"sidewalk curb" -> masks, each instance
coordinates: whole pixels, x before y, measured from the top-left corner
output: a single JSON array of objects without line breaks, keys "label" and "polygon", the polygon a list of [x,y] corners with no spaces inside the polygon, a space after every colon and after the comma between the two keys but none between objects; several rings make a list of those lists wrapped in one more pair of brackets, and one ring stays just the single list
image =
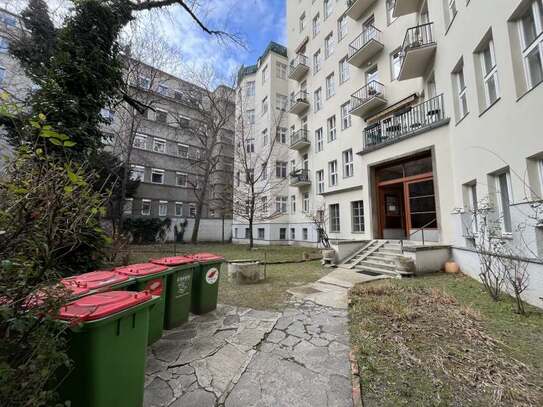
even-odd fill
[{"label": "sidewalk curb", "polygon": [[351,350],[349,353],[349,357],[351,368],[352,392],[353,407],[363,407],[362,395],[360,381],[359,367],[358,362],[356,356],[355,348],[351,348]]}]

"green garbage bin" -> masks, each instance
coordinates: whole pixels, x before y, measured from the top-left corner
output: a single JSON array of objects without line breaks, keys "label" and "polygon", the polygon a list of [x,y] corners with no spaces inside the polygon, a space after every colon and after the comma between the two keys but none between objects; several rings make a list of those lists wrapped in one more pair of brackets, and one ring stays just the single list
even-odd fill
[{"label": "green garbage bin", "polygon": [[152,344],[162,337],[167,285],[167,276],[172,270],[165,266],[149,263],[141,263],[113,269],[113,271],[134,278],[134,284],[126,288],[135,291],[149,291],[152,295],[160,297],[158,303],[150,309],[149,333],[148,344]]},{"label": "green garbage bin", "polygon": [[68,334],[68,355],[73,362],[73,371],[59,371],[60,379],[64,379],[59,389],[59,393],[63,401],[71,400],[71,406],[84,407],[102,407],[106,406],[125,407],[141,406],[143,402],[147,337],[149,326],[149,310],[160,299],[147,292],[111,291],[91,295],[75,300],[60,309],[59,318],[69,324]]},{"label": "green garbage bin", "polygon": [[216,309],[217,304],[219,281],[221,264],[224,262],[224,257],[209,253],[200,253],[189,256],[198,262],[199,266],[195,271],[192,282],[191,312],[198,315],[206,313]]}]

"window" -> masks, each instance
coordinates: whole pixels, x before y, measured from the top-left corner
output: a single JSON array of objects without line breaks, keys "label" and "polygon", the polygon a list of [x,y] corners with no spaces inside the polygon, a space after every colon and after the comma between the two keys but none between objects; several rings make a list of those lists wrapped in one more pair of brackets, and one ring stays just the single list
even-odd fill
[{"label": "window", "polygon": [[137,85],[142,88],[145,89],[149,89],[150,87],[151,82],[149,78],[141,76],[139,76],[137,80]]},{"label": "window", "polygon": [[145,216],[149,216],[151,211],[151,200],[145,199],[142,200],[141,214]]},{"label": "window", "polygon": [[277,78],[282,79],[286,79],[287,77],[287,65],[281,62],[277,61],[276,64],[276,74]]},{"label": "window", "polygon": [[332,72],[331,74],[326,77],[326,97],[327,99],[335,95],[335,82],[334,73]]},{"label": "window", "polygon": [[184,158],[188,158],[189,152],[189,145],[179,144],[177,146],[177,155],[180,157]]},{"label": "window", "polygon": [[167,96],[168,94],[169,88],[167,86],[160,84],[159,84],[157,88],[157,93],[162,94],[160,95]]},{"label": "window", "polygon": [[146,136],[140,134],[136,134],[133,141],[133,147],[141,149],[145,149],[146,147]]},{"label": "window", "polygon": [[268,78],[268,67],[266,64],[262,70],[262,83],[265,84]]},{"label": "window", "polygon": [[133,209],[133,198],[126,198],[125,201],[123,208],[123,213],[127,215],[132,215]]},{"label": "window", "polygon": [[457,9],[456,5],[455,0],[448,0],[448,24],[452,23],[452,21],[456,15],[457,13]]},{"label": "window", "polygon": [[176,185],[182,187],[187,187],[188,181],[188,175],[184,173],[177,172],[176,175]]},{"label": "window", "polygon": [[308,192],[304,192],[303,195],[302,210],[304,213],[308,213],[309,211],[309,207],[310,203],[309,198],[309,194]]},{"label": "window", "polygon": [[308,228],[302,228],[302,239],[304,240],[308,240]]},{"label": "window", "polygon": [[346,56],[339,61],[339,83],[341,84],[347,81],[350,77],[349,69],[349,65],[347,62],[347,56]]},{"label": "window", "polygon": [[264,240],[265,238],[265,229],[263,228],[258,228],[257,231],[257,235],[259,240]]},{"label": "window", "polygon": [[340,230],[340,221],[339,204],[330,204],[329,207],[330,232],[335,233],[339,232]]},{"label": "window", "polygon": [[239,232],[238,228],[234,228],[234,236],[235,238],[239,238]]},{"label": "window", "polygon": [[319,49],[314,53],[313,58],[313,73],[315,74],[320,71],[321,67],[321,50]]},{"label": "window", "polygon": [[196,208],[194,204],[190,204],[189,209],[189,217],[193,217],[192,218],[196,216]]},{"label": "window", "polygon": [[363,201],[351,201],[352,221],[352,232],[364,232],[365,228],[364,223],[364,212]]},{"label": "window", "polygon": [[0,37],[0,53],[6,54],[8,52],[9,46],[8,40],[6,38]]},{"label": "window", "polygon": [[130,179],[134,181],[139,181],[143,183],[144,179],[145,170],[143,166],[133,165],[131,165]]},{"label": "window", "polygon": [[345,178],[352,177],[354,172],[353,167],[353,153],[352,148],[342,152],[343,162],[343,177]]},{"label": "window", "polygon": [[254,139],[252,138],[246,140],[246,146],[245,146],[247,154],[248,153],[253,153],[255,152]]},{"label": "window", "polygon": [[151,182],[157,184],[163,184],[164,182],[164,170],[159,169],[155,169],[153,168],[151,172]]},{"label": "window", "polygon": [[290,228],[290,238],[291,240],[295,240],[296,236],[295,232],[295,228]]},{"label": "window", "polygon": [[247,120],[249,125],[254,125],[255,123],[255,113],[254,109],[248,109],[247,112]]},{"label": "window", "polygon": [[317,37],[316,36],[320,31],[320,15],[317,13],[313,19],[312,24],[312,29],[313,37]]},{"label": "window", "polygon": [[322,127],[315,131],[316,148],[316,152],[320,152],[323,151],[324,144],[323,139],[323,131]]},{"label": "window", "polygon": [[512,234],[512,224],[510,208],[511,200],[511,188],[510,177],[509,172],[504,172],[495,176],[496,184],[496,198],[498,206],[499,212],[499,218],[503,234]]},{"label": "window", "polygon": [[287,213],[287,201],[288,197],[286,196],[277,196],[276,199],[276,212],[281,213]]},{"label": "window", "polygon": [[281,127],[277,127],[276,132],[276,142],[278,142],[282,144],[286,144],[287,142],[287,128]]},{"label": "window", "polygon": [[334,41],[333,32],[330,32],[325,38],[324,46],[325,50],[325,58],[329,57],[333,54],[334,50]]},{"label": "window", "polygon": [[[478,233],[478,221],[477,216],[478,206],[477,189],[477,185],[475,181],[464,185],[464,203],[466,209],[470,215],[471,219],[471,225],[470,225],[471,233],[476,234]],[[468,234],[470,231],[467,230]]]},{"label": "window", "polygon": [[305,20],[306,16],[305,15],[305,11],[299,18],[299,31],[302,32],[305,28]]},{"label": "window", "polygon": [[161,153],[165,153],[166,148],[166,144],[165,140],[156,138],[154,138],[153,141],[153,151],[156,152]]},{"label": "window", "polygon": [[156,117],[156,121],[160,123],[167,124],[168,117],[168,113],[166,111],[157,109],[155,113]]},{"label": "window", "polygon": [[268,129],[264,129],[262,132],[262,137],[264,147],[266,145],[267,145],[269,140],[268,139]]},{"label": "window", "polygon": [[291,195],[291,213],[294,214],[296,213],[296,197],[295,195]]},{"label": "window", "polygon": [[393,13],[395,4],[395,0],[386,0],[387,21],[387,22],[389,25],[393,23],[396,19],[397,18],[393,16]]},{"label": "window", "polygon": [[350,101],[341,105],[341,124],[342,130],[346,129],[350,127],[351,127],[351,117],[349,113],[350,109]]},{"label": "window", "polygon": [[183,203],[181,202],[176,202],[175,205],[175,216],[180,217],[184,216],[183,215]]},{"label": "window", "polygon": [[251,97],[255,96],[255,82],[253,81],[248,81],[246,84],[246,95],[247,97]]},{"label": "window", "polygon": [[259,177],[263,180],[267,180],[268,176],[267,163],[263,163],[262,165],[261,163],[261,177]]},{"label": "window", "polygon": [[159,201],[159,216],[167,216],[167,212],[168,206],[167,207],[168,202],[166,201]]},{"label": "window", "polygon": [[8,14],[3,13],[1,14],[0,15],[0,21],[3,21],[4,24],[9,27],[16,27],[17,23],[17,21],[15,17]]},{"label": "window", "polygon": [[337,27],[339,28],[337,29],[338,35],[338,42],[340,42],[346,36],[347,32],[347,15],[345,14],[338,19]]},{"label": "window", "polygon": [[323,1],[324,19],[326,19],[332,14],[333,2],[332,0],[325,0]]},{"label": "window", "polygon": [[262,196],[261,199],[261,206],[262,212],[263,214],[267,214],[268,210],[268,205],[267,196]]},{"label": "window", "polygon": [[396,50],[390,55],[391,63],[391,70],[392,80],[397,80],[400,72],[402,62],[401,55],[401,48],[400,48]]},{"label": "window", "polygon": [[279,228],[279,239],[282,240],[286,240],[286,228]]},{"label": "window", "polygon": [[262,114],[263,115],[267,113],[268,111],[268,100],[267,96],[265,97],[264,97],[261,104]]},{"label": "window", "polygon": [[314,92],[314,112],[317,112],[322,109],[322,90],[323,89],[319,88]]},{"label": "window", "polygon": [[324,170],[318,170],[316,173],[317,189],[317,193],[320,194],[324,193],[324,188],[325,184],[324,177]]},{"label": "window", "polygon": [[330,142],[336,140],[336,116],[334,115],[327,119],[327,141]]},{"label": "window", "polygon": [[283,161],[276,161],[276,177],[279,178],[286,178],[287,176],[287,162]]},{"label": "window", "polygon": [[461,62],[453,73],[453,81],[456,86],[456,93],[457,115],[457,119],[459,120],[463,118],[468,114],[467,95],[463,69],[463,63]]},{"label": "window", "polygon": [[250,168],[246,170],[246,181],[244,181],[248,184],[250,184],[254,182],[254,169]]},{"label": "window", "polygon": [[288,96],[280,94],[276,94],[276,109],[281,111],[285,111],[287,107],[288,100]]},{"label": "window", "polygon": [[486,107],[491,106],[499,97],[499,92],[498,75],[493,42],[491,39],[479,53],[481,61],[482,73],[484,84]]},{"label": "window", "polygon": [[529,90],[543,81],[543,0],[532,0],[531,5],[520,19],[520,29],[522,41],[522,52]]},{"label": "window", "polygon": [[329,177],[329,186],[336,186],[338,182],[337,164],[337,160],[334,160],[328,163]]}]

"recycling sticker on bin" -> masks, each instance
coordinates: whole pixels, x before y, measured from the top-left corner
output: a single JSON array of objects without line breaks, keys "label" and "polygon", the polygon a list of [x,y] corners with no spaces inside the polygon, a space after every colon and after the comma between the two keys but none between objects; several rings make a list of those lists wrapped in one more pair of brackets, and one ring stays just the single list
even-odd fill
[{"label": "recycling sticker on bin", "polygon": [[177,297],[179,297],[184,296],[189,294],[191,289],[191,275],[185,274],[181,274],[179,275],[178,275],[176,280],[177,286]]},{"label": "recycling sticker on bin", "polygon": [[213,267],[206,272],[206,282],[210,285],[212,285],[217,282],[219,275],[219,271],[217,268]]}]

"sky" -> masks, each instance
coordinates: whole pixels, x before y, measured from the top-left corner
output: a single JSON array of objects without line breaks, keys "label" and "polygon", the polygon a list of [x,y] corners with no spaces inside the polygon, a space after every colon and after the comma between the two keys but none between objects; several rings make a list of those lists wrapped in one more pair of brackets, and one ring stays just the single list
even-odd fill
[{"label": "sky", "polygon": [[[148,13],[144,12],[138,14],[138,20],[144,23],[139,26],[146,26],[151,22],[153,31],[160,35],[167,44],[176,50],[176,58],[182,59],[181,63],[190,65],[192,69],[208,64],[214,67],[217,72],[217,76],[227,78],[241,66],[254,64],[271,40],[284,44],[286,40],[285,7],[286,0],[201,0],[194,10],[210,29],[218,29],[234,34],[240,38],[244,44],[243,47],[228,41],[223,41],[211,37],[200,29],[180,6],[171,6],[165,11]],[[46,0],[48,5],[60,17],[70,5],[70,0]],[[0,0],[0,6],[16,12],[24,7],[25,0]],[[182,76],[182,73],[171,72]]]}]

